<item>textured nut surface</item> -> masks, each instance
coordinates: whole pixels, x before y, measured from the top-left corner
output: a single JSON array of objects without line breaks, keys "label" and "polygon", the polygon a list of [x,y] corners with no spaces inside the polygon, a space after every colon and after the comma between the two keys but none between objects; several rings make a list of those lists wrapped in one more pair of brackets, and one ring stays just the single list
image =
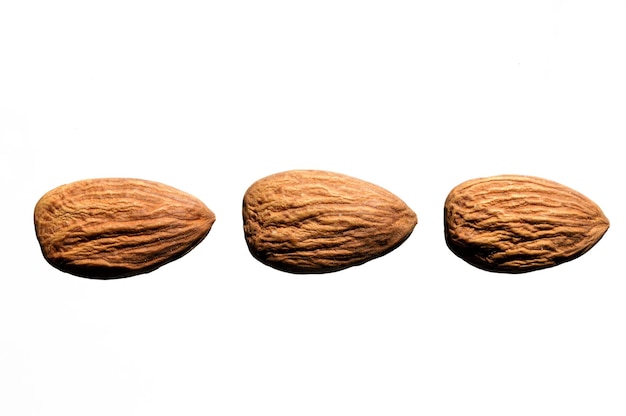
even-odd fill
[{"label": "textured nut surface", "polygon": [[527,272],[554,266],[578,257],[586,252],[599,241],[609,227],[609,222],[599,207],[584,195],[558,183],[541,178],[513,175],[504,175],[470,180],[459,185],[450,192],[446,200],[444,209],[445,235],[448,246],[454,253],[471,264],[482,269],[495,272],[518,273]]},{"label": "textured nut surface", "polygon": [[186,254],[206,237],[215,220],[214,214],[197,198],[174,188],[160,183],[138,179],[104,178],[84,180],[61,186],[46,193],[36,204],[34,218],[36,234],[44,256],[51,265],[63,271],[80,276],[101,279],[126,277],[151,271]]},{"label": "textured nut surface", "polygon": [[293,273],[323,273],[336,271],[361,264],[390,252],[407,239],[417,223],[417,216],[405,203],[392,193],[376,185],[348,176],[331,172],[311,170],[295,170],[275,174],[255,182],[245,193],[243,201],[243,216],[245,237],[251,254],[263,263],[277,269]]}]

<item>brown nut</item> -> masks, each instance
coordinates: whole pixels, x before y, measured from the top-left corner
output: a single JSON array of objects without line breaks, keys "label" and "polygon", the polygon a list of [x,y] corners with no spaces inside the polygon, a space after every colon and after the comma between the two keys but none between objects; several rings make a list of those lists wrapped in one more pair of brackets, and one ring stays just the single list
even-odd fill
[{"label": "brown nut", "polygon": [[34,213],[35,230],[44,257],[53,266],[65,272],[84,277],[106,279],[125,277],[150,272],[165,264],[183,256],[203,240],[210,230],[216,216],[199,200],[193,196],[161,183],[137,179],[105,178],[79,181],[58,187],[45,194],[36,205]]},{"label": "brown nut", "polygon": [[609,221],[598,206],[584,195],[558,183],[535,177],[512,175],[504,175],[470,180],[459,185],[450,192],[445,202],[444,213],[445,236],[448,247],[459,257],[478,268],[493,272],[520,273],[551,267],[574,259],[585,253],[599,241],[609,227]]},{"label": "brown nut", "polygon": [[417,223],[417,216],[403,201],[389,191],[365,181],[341,174],[316,170],[293,170],[272,175],[255,182],[246,192],[243,201],[243,217],[245,238],[252,255],[266,265],[291,273],[321,273],[332,272],[361,264],[386,254],[396,248],[408,238]]}]

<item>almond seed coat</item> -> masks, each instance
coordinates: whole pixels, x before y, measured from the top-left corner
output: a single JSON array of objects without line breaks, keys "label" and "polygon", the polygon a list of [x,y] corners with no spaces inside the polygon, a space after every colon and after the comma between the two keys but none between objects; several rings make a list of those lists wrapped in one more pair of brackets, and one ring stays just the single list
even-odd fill
[{"label": "almond seed coat", "polygon": [[407,239],[417,223],[417,216],[405,203],[392,193],[374,184],[342,174],[316,170],[294,170],[271,175],[256,182],[245,193],[243,201],[243,216],[245,237],[251,253],[261,262],[277,269],[293,273],[323,273],[336,271],[361,264],[390,252]]},{"label": "almond seed coat", "polygon": [[513,175],[502,175],[492,177],[469,180],[455,187],[449,194],[445,202],[444,214],[445,237],[449,248],[460,257],[476,267],[495,272],[519,273],[532,271],[554,266],[581,256],[597,243],[608,229],[609,221],[599,207],[584,195],[556,182],[536,177]]},{"label": "almond seed coat", "polygon": [[149,272],[186,254],[206,237],[215,220],[215,215],[197,198],[172,187],[156,182],[138,179],[112,178],[82,180],[55,188],[44,195],[36,204],[34,218],[36,234],[44,256],[51,265],[63,271],[80,276],[103,279],[125,277]]}]

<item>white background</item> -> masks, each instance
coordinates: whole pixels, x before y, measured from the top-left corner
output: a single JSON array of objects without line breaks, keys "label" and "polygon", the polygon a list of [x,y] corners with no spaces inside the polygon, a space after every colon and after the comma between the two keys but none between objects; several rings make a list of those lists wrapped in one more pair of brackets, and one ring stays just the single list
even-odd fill
[{"label": "white background", "polygon": [[[623,262],[624,152],[620,144],[626,135],[626,5],[620,1],[197,1],[4,1],[0,6],[0,168],[2,233],[0,239],[0,415],[395,415],[626,415],[626,286]],[[111,176],[136,177],[164,182],[199,197],[218,215],[207,239],[186,256],[149,274],[113,281],[84,280],[55,270],[44,261],[34,234],[32,211],[39,197],[56,186],[80,179]],[[397,251],[361,266],[328,275],[291,275],[268,268],[249,256],[243,237],[240,201],[249,184],[268,174],[295,168],[327,169],[359,177],[391,190],[416,211],[420,221],[411,237]],[[529,174],[555,180],[582,192],[601,206],[612,224],[604,238],[583,257],[551,269],[520,275],[491,274],[471,267],[450,253],[443,240],[443,202],[450,189],[466,179],[505,173]]]}]

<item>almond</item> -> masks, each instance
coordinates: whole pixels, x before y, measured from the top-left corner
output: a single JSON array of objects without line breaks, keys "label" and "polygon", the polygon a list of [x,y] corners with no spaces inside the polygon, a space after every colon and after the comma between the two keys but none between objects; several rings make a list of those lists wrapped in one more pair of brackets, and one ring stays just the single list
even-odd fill
[{"label": "almond", "polygon": [[409,236],[417,223],[417,216],[405,203],[392,193],[378,186],[362,180],[341,174],[316,170],[293,170],[272,175],[256,181],[246,192],[243,201],[243,217],[245,237],[251,254],[262,263],[280,270],[293,273],[323,273],[336,271],[364,263],[388,253],[403,243]]},{"label": "almond", "polygon": [[554,266],[575,259],[588,251],[599,241],[609,227],[609,221],[598,206],[584,195],[556,182],[535,177],[512,175],[504,175],[470,180],[459,185],[450,192],[445,202],[444,215],[446,241],[452,252],[472,265],[488,271],[510,273],[529,272]]},{"label": "almond", "polygon": [[84,180],[60,186],[46,193],[36,204],[34,215],[35,230],[44,257],[53,266],[65,272],[84,277],[104,279],[125,277],[150,272],[165,264],[183,256],[203,240],[210,230],[215,220],[214,214],[198,198],[161,183],[138,179],[104,178]]}]

